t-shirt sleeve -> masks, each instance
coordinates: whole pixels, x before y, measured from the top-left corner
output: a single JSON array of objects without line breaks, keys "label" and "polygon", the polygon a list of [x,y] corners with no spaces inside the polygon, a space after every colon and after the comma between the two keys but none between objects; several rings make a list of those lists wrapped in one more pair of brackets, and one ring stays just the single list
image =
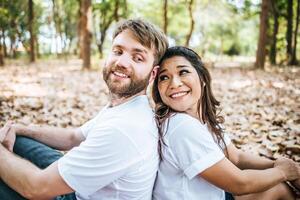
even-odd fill
[{"label": "t-shirt sleeve", "polygon": [[93,132],[89,134],[86,140],[79,146],[74,148],[58,161],[58,166],[59,172],[62,177],[70,187],[80,194],[87,197],[125,174],[131,166],[139,162],[140,156],[137,155],[137,151],[126,135],[122,134],[122,132],[117,129],[106,127],[94,127]]},{"label": "t-shirt sleeve", "polygon": [[88,134],[88,133],[94,123],[95,119],[96,118],[94,118],[90,120],[85,123],[81,126],[78,128],[82,131],[81,132],[86,139]]},{"label": "t-shirt sleeve", "polygon": [[215,142],[212,136],[208,131],[207,128],[196,120],[189,120],[179,124],[172,132],[169,140],[170,144],[169,144],[180,168],[181,168],[186,176],[191,179],[206,169],[212,166],[224,158],[224,154],[220,148]]}]

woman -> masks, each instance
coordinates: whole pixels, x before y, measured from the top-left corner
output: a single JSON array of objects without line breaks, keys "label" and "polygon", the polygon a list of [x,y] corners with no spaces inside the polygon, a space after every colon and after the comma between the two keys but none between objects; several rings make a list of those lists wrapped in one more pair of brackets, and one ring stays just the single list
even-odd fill
[{"label": "woman", "polygon": [[[161,148],[162,158],[153,196],[157,200],[199,200],[216,200],[233,199],[230,193],[235,194],[234,199],[240,200],[267,199],[294,199],[293,195],[284,181],[299,179],[300,171],[298,164],[288,159],[281,158],[273,161],[246,153],[239,150],[231,143],[229,138],[224,133],[220,124],[225,120],[216,113],[219,103],[215,98],[211,90],[211,80],[209,72],[204,66],[199,56],[193,50],[183,47],[170,47],[160,62],[160,70],[153,87],[153,97],[156,104],[156,111],[160,133],[163,137]],[[230,192],[225,194],[224,190]]]}]

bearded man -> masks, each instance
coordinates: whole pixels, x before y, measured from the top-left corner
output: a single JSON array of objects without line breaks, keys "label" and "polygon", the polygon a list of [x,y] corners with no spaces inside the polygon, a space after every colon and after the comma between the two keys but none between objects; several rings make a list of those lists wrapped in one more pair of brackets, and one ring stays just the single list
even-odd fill
[{"label": "bearded man", "polygon": [[[67,129],[48,127],[25,126],[8,122],[0,131],[0,193],[1,199],[51,199],[83,199],[87,200],[116,199],[141,199],[150,200],[159,161],[157,146],[158,142],[158,133],[153,112],[149,104],[146,92],[147,85],[154,80],[158,69],[157,63],[167,49],[168,44],[165,36],[156,26],[141,20],[128,20],[118,25],[114,34],[111,51],[105,63],[103,71],[103,77],[110,91],[109,103],[101,110],[97,116],[77,129]],[[53,149],[69,151],[64,155]]]}]

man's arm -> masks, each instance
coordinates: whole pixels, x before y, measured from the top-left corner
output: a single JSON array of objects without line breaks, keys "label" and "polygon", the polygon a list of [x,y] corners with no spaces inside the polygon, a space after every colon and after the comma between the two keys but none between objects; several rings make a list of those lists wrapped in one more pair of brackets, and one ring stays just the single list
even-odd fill
[{"label": "man's arm", "polygon": [[59,195],[73,192],[72,188],[69,187],[61,177],[58,171],[57,161],[50,165],[50,166],[43,170],[40,169],[29,162],[17,156],[10,152],[4,147],[0,143],[0,178],[8,185],[14,190],[19,193],[26,198],[31,199],[49,199],[55,197]]},{"label": "man's arm", "polygon": [[19,124],[11,124],[10,127],[11,134],[15,134],[24,136],[32,138],[58,150],[69,150],[75,146],[78,146],[81,142],[85,140],[85,138],[79,128],[75,129],[68,129],[60,128],[48,127],[30,126],[26,126]]}]

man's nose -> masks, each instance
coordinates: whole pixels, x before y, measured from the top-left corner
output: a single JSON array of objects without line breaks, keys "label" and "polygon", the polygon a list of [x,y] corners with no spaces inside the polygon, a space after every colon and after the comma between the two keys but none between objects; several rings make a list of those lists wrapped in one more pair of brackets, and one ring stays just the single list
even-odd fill
[{"label": "man's nose", "polygon": [[130,66],[130,57],[128,55],[124,54],[120,56],[119,56],[116,62],[116,64],[118,67],[122,67],[127,68]]}]

